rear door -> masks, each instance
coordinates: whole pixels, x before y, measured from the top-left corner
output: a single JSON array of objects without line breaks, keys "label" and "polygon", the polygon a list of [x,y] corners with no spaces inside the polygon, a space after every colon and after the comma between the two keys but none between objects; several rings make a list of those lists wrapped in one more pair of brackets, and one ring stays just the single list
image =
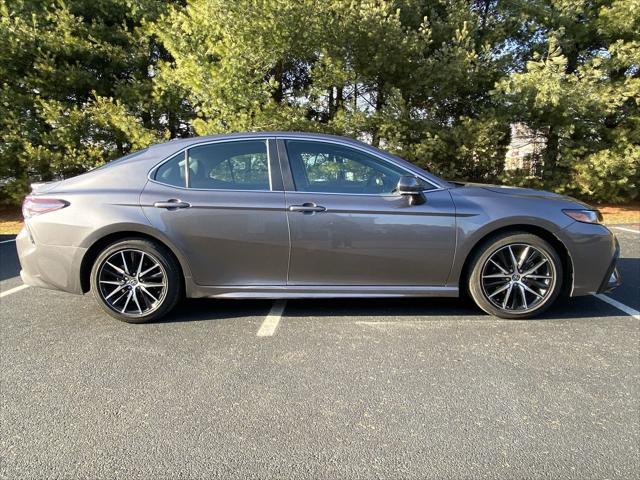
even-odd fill
[{"label": "rear door", "polygon": [[452,263],[455,249],[455,209],[449,192],[424,180],[426,202],[420,205],[411,205],[407,198],[393,192],[400,176],[414,174],[387,160],[351,146],[323,141],[292,138],[278,140],[286,189],[287,212],[291,234],[291,255],[288,281],[290,285],[399,286],[442,286],[446,283]]},{"label": "rear door", "polygon": [[282,185],[282,178],[273,140],[255,138],[212,142],[194,145],[178,153],[155,169],[140,198],[144,211],[154,227],[166,234],[188,259],[194,280],[197,284],[216,286],[251,285],[285,285],[289,250],[289,236]]}]

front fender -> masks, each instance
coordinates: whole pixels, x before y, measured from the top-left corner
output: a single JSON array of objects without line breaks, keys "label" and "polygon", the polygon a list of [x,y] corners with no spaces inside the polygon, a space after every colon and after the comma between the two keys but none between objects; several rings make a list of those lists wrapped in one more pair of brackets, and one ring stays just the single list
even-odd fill
[{"label": "front fender", "polygon": [[495,195],[487,195],[480,191],[477,196],[471,195],[455,195],[453,189],[452,196],[456,205],[456,253],[447,285],[459,285],[466,262],[477,246],[492,234],[509,229],[539,229],[551,235],[559,242],[564,244],[559,233],[574,221],[562,212],[562,206],[544,202],[532,202],[525,199],[513,198]]}]

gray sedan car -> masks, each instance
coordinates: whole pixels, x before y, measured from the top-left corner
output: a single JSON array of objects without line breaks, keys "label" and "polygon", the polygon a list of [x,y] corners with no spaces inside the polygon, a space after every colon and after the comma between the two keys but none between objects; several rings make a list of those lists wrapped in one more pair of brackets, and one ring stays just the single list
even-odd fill
[{"label": "gray sedan car", "polygon": [[468,292],[482,310],[502,318],[529,318],[548,308],[559,295],[580,296],[609,290],[621,283],[615,266],[619,249],[614,235],[602,224],[600,213],[577,200],[540,190],[447,182],[401,159],[360,142],[340,137],[285,132],[240,134],[184,139],[149,147],[74,178],[34,186],[23,207],[25,226],[16,240],[25,284],[81,294],[91,291],[105,312],[128,323],[155,320],[168,313],[182,297],[257,298],[351,297],[455,297]]}]

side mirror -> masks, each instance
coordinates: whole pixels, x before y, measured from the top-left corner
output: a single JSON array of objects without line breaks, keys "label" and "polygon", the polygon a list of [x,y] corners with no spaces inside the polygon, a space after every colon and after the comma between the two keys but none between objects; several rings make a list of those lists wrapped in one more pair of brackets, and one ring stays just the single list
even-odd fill
[{"label": "side mirror", "polygon": [[398,182],[396,189],[397,193],[403,196],[407,196],[409,200],[409,205],[418,205],[424,203],[426,200],[423,193],[424,188],[417,178],[413,176],[405,175],[407,176],[401,176]]}]

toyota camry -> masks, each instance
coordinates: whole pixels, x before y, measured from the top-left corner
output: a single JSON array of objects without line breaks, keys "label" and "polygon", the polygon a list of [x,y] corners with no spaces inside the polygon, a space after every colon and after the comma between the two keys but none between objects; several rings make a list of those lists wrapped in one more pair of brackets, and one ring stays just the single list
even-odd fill
[{"label": "toyota camry", "polygon": [[252,298],[361,297],[454,297],[468,293],[483,311],[502,318],[516,319],[533,317],[551,306],[559,296],[581,296],[611,290],[621,283],[615,266],[619,248],[614,235],[602,224],[600,212],[574,199],[545,191],[445,181],[402,159],[355,140],[327,135],[276,132],[238,134],[175,140],[139,151],[79,176],[60,181],[34,185],[23,205],[25,224],[17,239],[22,281],[29,285],[81,294],[91,292],[104,311],[120,320],[137,323],[155,320],[167,314],[182,297]]}]

